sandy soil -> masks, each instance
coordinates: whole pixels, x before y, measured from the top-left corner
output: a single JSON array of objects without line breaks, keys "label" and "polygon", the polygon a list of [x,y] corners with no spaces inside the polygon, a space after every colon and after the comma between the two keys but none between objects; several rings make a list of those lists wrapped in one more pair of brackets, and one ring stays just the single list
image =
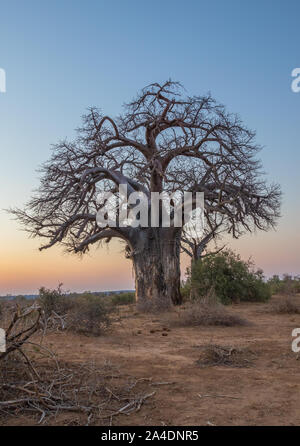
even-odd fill
[{"label": "sandy soil", "polygon": [[[170,327],[167,316],[145,315],[137,313],[134,306],[122,307],[108,334],[102,337],[95,338],[67,333],[52,333],[47,335],[46,344],[56,351],[59,357],[69,362],[80,363],[93,360],[99,366],[108,361],[116,366],[120,373],[139,378],[152,378],[152,389],[156,390],[155,395],[147,400],[138,412],[129,416],[121,415],[114,420],[114,425],[164,425],[169,426],[208,425],[300,425],[300,382],[299,378],[300,366],[300,356],[291,351],[291,332],[296,327],[300,327],[300,315],[281,315],[270,313],[271,302],[267,304],[241,304],[231,307],[230,311],[243,317],[249,321],[250,325],[239,327]],[[256,355],[252,367],[238,368],[222,366],[200,368],[196,362],[199,357],[199,347],[208,343],[238,347],[249,347]],[[31,416],[6,420],[5,424],[35,424],[35,420]],[[65,424],[66,420],[72,421],[72,415],[65,414],[49,424]],[[169,327],[171,331],[162,330]]]}]

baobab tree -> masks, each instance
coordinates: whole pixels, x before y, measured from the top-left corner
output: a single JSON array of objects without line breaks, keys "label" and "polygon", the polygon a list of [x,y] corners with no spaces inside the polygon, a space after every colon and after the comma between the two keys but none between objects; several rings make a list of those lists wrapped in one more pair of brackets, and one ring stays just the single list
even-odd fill
[{"label": "baobab tree", "polygon": [[96,197],[100,190],[116,192],[120,184],[127,186],[128,194],[132,192],[143,192],[149,200],[152,192],[204,192],[204,211],[209,215],[226,215],[227,229],[235,238],[245,231],[251,231],[255,228],[266,230],[274,226],[279,215],[280,190],[277,185],[268,185],[261,171],[261,164],[256,158],[259,148],[255,142],[255,134],[246,128],[238,117],[229,113],[209,95],[189,97],[178,83],[168,81],[161,85],[156,83],[147,87],[131,102],[125,105],[123,113],[114,119],[92,107],[84,117],[82,127],[78,129],[78,136],[73,142],[63,141],[55,145],[51,159],[41,167],[40,187],[24,209],[14,209],[13,213],[31,235],[46,240],[40,249],[49,248],[56,244],[62,244],[66,250],[75,253],[85,253],[92,244],[118,237],[126,242],[126,255],[133,261],[137,302],[142,305],[167,305],[171,302],[177,304],[181,302],[180,287],[180,248],[182,232],[182,227],[163,227],[160,220],[158,227],[98,227],[95,214],[99,208]]}]

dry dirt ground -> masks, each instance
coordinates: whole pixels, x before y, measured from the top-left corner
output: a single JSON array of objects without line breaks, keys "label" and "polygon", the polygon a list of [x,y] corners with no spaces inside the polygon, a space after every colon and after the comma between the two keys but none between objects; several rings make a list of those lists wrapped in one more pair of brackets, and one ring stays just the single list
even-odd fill
[{"label": "dry dirt ground", "polygon": [[[300,382],[299,378],[300,366],[300,355],[291,351],[292,330],[300,325],[300,315],[279,315],[270,312],[271,302],[267,304],[241,304],[230,307],[230,311],[248,320],[250,325],[238,327],[172,327],[168,322],[168,316],[138,314],[134,306],[120,307],[120,314],[115,320],[109,332],[105,336],[94,338],[62,332],[48,334],[45,343],[57,352],[59,358],[70,363],[81,363],[93,360],[100,367],[105,363],[112,364],[120,374],[140,379],[148,378],[140,381],[149,390],[157,392],[150,398],[146,400],[138,412],[127,415],[120,415],[113,420],[113,425],[162,425],[166,426],[211,425],[300,425]],[[228,366],[199,367],[196,362],[199,357],[200,347],[208,343],[237,347],[246,347],[255,353],[253,364],[245,368],[235,368]],[[16,417],[7,419],[4,424],[36,424],[36,418],[28,417]],[[77,415],[64,413],[48,424],[71,424]],[[273,301],[282,298],[273,296]]]}]

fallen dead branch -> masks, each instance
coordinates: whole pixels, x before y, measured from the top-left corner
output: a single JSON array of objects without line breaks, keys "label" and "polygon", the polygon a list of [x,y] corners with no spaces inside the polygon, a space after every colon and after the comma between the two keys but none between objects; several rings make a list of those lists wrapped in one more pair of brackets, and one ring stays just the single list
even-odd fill
[{"label": "fallen dead branch", "polygon": [[243,367],[248,367],[252,364],[254,356],[255,356],[253,352],[246,348],[239,348],[216,345],[209,344],[201,347],[201,351],[200,358],[195,362],[201,367],[216,366]]},{"label": "fallen dead branch", "polygon": [[[112,423],[114,418],[121,415],[129,415],[140,410],[145,401],[154,395],[155,391],[150,393],[144,388],[149,386],[151,378],[140,378],[132,382],[132,378],[118,372],[114,366],[106,362],[100,367],[92,363],[83,365],[67,364],[60,362],[49,348],[30,339],[41,327],[40,321],[44,314],[38,305],[22,309],[17,308],[8,326],[7,333],[7,351],[0,356],[0,419],[10,417],[31,414],[37,418],[36,422],[46,424],[51,417],[57,417],[65,413],[75,413],[78,418],[74,423],[86,424],[99,423]],[[41,330],[45,333],[45,325]]]},{"label": "fallen dead branch", "polygon": [[[49,358],[48,363],[35,364],[31,361],[31,368],[19,358],[9,359],[9,356],[1,365],[3,373],[0,383],[0,417],[10,415],[32,413],[37,416],[37,424],[46,423],[49,416],[57,416],[63,412],[76,412],[83,417],[80,423],[87,424],[94,422],[111,423],[116,416],[123,415],[129,415],[140,410],[145,401],[156,393],[154,392],[146,392],[140,388],[133,392],[127,378],[126,380],[120,376],[117,384],[107,374],[107,369],[91,364],[78,366],[61,364],[57,367],[56,363]],[[38,379],[32,372],[33,368],[38,370]],[[135,387],[138,387],[138,382]]]},{"label": "fallen dead branch", "polygon": [[[157,393],[155,391],[151,392],[151,393],[135,398],[124,406],[122,407],[118,410],[110,414],[109,417],[111,419],[115,416],[121,414],[129,415],[133,412],[135,412],[139,411],[144,401]],[[99,417],[102,418],[108,418],[108,416],[103,416],[105,417]]]},{"label": "fallen dead branch", "polygon": [[35,304],[33,305],[22,309],[17,305],[16,309],[6,331],[6,351],[0,354],[0,361],[4,359],[7,355],[15,351],[15,350],[19,350],[23,355],[25,355],[22,351],[22,347],[29,339],[35,333],[39,330],[42,312],[41,308]]},{"label": "fallen dead branch", "polygon": [[153,382],[152,384],[151,382],[151,386],[157,386],[172,385],[177,383],[175,382]]}]

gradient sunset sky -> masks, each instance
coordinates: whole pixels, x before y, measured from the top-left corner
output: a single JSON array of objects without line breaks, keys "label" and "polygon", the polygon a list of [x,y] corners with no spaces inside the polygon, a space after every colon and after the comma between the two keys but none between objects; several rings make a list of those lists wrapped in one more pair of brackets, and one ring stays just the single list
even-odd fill
[{"label": "gradient sunset sky", "polygon": [[38,183],[37,167],[49,157],[51,144],[65,137],[72,138],[86,108],[93,105],[101,107],[106,114],[117,115],[121,110],[122,104],[129,101],[145,85],[170,79],[180,81],[191,95],[209,92],[231,111],[239,114],[247,126],[257,131],[257,142],[265,147],[260,155],[270,180],[281,184],[283,192],[282,216],[276,231],[246,236],[229,244],[245,258],[251,257],[269,275],[276,273],[300,273],[299,199],[300,179],[300,95],[291,91],[292,69],[300,67],[299,34],[300,2],[295,0],[226,1],[128,0],[108,2],[99,0],[25,1],[0,1],[0,68],[5,69],[7,78],[7,93],[0,93],[0,210],[0,294],[36,293],[40,286],[54,287],[61,281],[66,289],[77,290],[129,289],[133,287],[132,267],[129,261],[123,258],[121,245],[115,242],[107,249],[94,250],[83,260],[65,254],[57,247],[42,252],[38,252],[39,241],[29,239],[3,209],[13,206],[23,206]]}]

